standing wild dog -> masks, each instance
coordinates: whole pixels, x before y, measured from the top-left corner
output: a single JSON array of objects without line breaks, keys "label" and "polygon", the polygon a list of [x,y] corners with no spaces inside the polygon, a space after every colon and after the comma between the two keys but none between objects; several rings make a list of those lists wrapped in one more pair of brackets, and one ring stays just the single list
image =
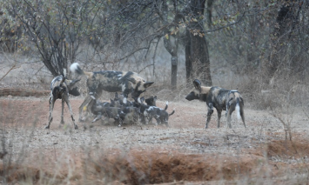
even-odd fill
[{"label": "standing wild dog", "polygon": [[143,113],[146,118],[149,124],[150,121],[151,123],[152,118],[155,118],[157,122],[156,121],[156,125],[161,124],[166,124],[168,127],[168,122],[169,116],[173,115],[175,112],[175,108],[169,115],[167,111],[166,111],[168,107],[168,102],[166,102],[166,104],[165,109],[160,108],[155,106],[149,106]]},{"label": "standing wild dog", "polygon": [[91,100],[90,96],[93,95],[96,99],[100,97],[103,91],[114,92],[122,92],[125,98],[124,97],[123,103],[125,104],[130,93],[133,99],[139,99],[140,94],[146,91],[146,89],[155,82],[147,82],[141,77],[137,73],[129,71],[128,72],[122,71],[107,71],[89,72],[83,71],[80,67],[78,63],[73,63],[70,67],[71,71],[79,75],[86,75],[87,79],[87,87],[89,93],[82,104],[79,108],[79,118],[82,122],[81,116],[84,106],[87,106]]},{"label": "standing wild dog", "polygon": [[210,121],[212,113],[213,113],[213,108],[216,108],[218,115],[218,120],[217,125],[219,129],[220,125],[220,121],[221,115],[222,110],[226,110],[227,121],[230,128],[231,128],[231,116],[232,112],[236,109],[237,113],[237,117],[242,119],[244,126],[246,127],[244,116],[244,103],[243,99],[240,94],[237,90],[227,90],[219,87],[213,86],[211,87],[201,86],[201,82],[199,80],[195,79],[193,82],[195,88],[186,96],[186,99],[190,101],[196,99],[205,102],[208,108],[206,124],[206,128],[208,128],[208,125]]},{"label": "standing wild dog", "polygon": [[80,80],[81,79],[75,80],[69,80],[64,77],[65,76],[59,75],[52,80],[50,88],[51,88],[50,96],[49,101],[49,120],[48,125],[44,128],[49,129],[50,125],[53,119],[52,114],[55,102],[58,99],[62,99],[62,105],[61,124],[65,123],[64,122],[63,119],[64,107],[64,103],[66,103],[69,109],[74,126],[75,129],[79,128],[78,127],[75,122],[75,119],[73,118],[73,114],[69,100],[69,94],[73,95],[74,96],[79,96],[80,94],[78,90],[77,91],[77,87],[73,88],[74,84]]}]

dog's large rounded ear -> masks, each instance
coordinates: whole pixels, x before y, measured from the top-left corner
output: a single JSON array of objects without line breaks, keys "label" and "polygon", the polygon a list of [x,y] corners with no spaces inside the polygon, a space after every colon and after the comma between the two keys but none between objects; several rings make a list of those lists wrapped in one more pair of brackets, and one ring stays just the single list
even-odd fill
[{"label": "dog's large rounded ear", "polygon": [[153,84],[155,82],[145,82],[144,85],[145,88],[147,88]]},{"label": "dog's large rounded ear", "polygon": [[201,82],[197,79],[196,78],[193,82],[195,88],[200,91],[201,89]]}]

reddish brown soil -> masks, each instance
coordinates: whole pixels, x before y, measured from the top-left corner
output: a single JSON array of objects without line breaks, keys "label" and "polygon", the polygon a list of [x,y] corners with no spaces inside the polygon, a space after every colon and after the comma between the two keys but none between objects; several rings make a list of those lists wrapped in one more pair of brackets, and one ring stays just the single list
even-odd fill
[{"label": "reddish brown soil", "polygon": [[[103,124],[97,123],[93,124],[77,122],[79,130],[73,130],[67,106],[64,113],[65,124],[60,126],[61,104],[58,100],[53,113],[54,118],[50,130],[43,129],[48,119],[48,96],[43,96],[39,98],[6,97],[0,98],[0,121],[2,134],[5,138],[5,148],[8,153],[2,160],[0,167],[0,172],[7,182],[14,183],[24,181],[39,184],[109,184],[221,184],[254,184],[258,183],[267,184],[282,184],[286,182],[304,184],[308,183],[309,172],[308,174],[309,164],[308,158],[309,150],[307,121],[303,121],[303,115],[296,116],[293,131],[293,141],[284,141],[285,135],[281,123],[265,111],[245,110],[247,125],[246,130],[240,121],[233,120],[233,129],[227,129],[225,125],[225,119],[222,115],[222,128],[216,128],[216,113],[214,113],[209,129],[205,130],[204,127],[206,108],[202,102],[170,102],[168,110],[170,113],[174,107],[177,113],[170,117],[169,127],[162,126],[136,124],[132,125],[127,124],[120,128],[114,125],[112,120]],[[75,118],[78,121],[78,107],[83,102],[82,98],[72,98],[71,102]],[[158,101],[158,107],[164,107],[165,101]]]},{"label": "reddish brown soil", "polygon": [[51,92],[47,90],[43,90],[39,91],[34,89],[30,90],[31,89],[15,88],[0,88],[0,97],[3,96],[18,96],[27,97],[32,96],[36,97],[45,96],[49,94]]}]

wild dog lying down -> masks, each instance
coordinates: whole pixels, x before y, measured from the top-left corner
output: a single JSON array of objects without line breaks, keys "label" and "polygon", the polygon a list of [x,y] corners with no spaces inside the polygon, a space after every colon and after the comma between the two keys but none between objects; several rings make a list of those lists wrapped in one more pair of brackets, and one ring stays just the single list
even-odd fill
[{"label": "wild dog lying down", "polygon": [[246,127],[243,107],[244,109],[244,103],[243,99],[240,94],[237,90],[227,90],[219,87],[213,86],[211,87],[201,86],[201,82],[199,80],[195,79],[193,82],[194,86],[194,88],[186,97],[186,99],[190,101],[196,99],[201,101],[206,102],[208,109],[206,124],[206,128],[208,128],[208,125],[210,121],[212,113],[213,113],[213,108],[217,108],[216,109],[218,113],[218,120],[217,125],[218,129],[220,126],[220,122],[221,114],[222,110],[226,110],[227,121],[230,128],[231,128],[231,116],[232,112],[236,109],[237,113],[237,117],[242,119],[244,126]]},{"label": "wild dog lying down", "polygon": [[79,75],[87,75],[87,86],[89,94],[85,99],[81,106],[79,108],[79,118],[82,122],[81,116],[82,110],[83,112],[83,107],[88,105],[91,100],[90,95],[93,95],[97,100],[101,95],[103,90],[110,92],[121,92],[124,96],[124,102],[125,104],[127,99],[130,93],[133,99],[139,99],[140,94],[146,91],[146,89],[155,82],[147,82],[141,77],[137,73],[129,71],[128,72],[122,71],[107,71],[89,72],[83,71],[80,67],[78,63],[73,63],[70,67],[71,71]]},{"label": "wild dog lying down", "polygon": [[[129,120],[131,120],[128,122],[137,122],[140,117],[142,123],[145,124],[146,124],[145,116],[144,115],[140,113],[140,107],[141,103],[135,101],[135,102],[126,101],[128,102],[125,105],[123,102],[124,96],[122,95],[118,95],[116,92],[114,100],[111,99],[111,106],[120,107],[125,110],[132,109],[137,109],[133,111],[130,111],[133,113],[134,111],[134,114],[127,114],[126,117],[126,123],[128,119]],[[144,111],[144,107],[155,106],[157,97],[156,96],[152,96],[146,99],[145,98],[145,103],[146,101],[147,105],[143,104],[142,108]],[[140,102],[144,102],[144,97],[142,97],[141,99],[140,97]],[[137,113],[139,114],[136,114]]]},{"label": "wild dog lying down", "polygon": [[90,96],[92,99],[89,104],[90,110],[97,117],[91,122],[95,122],[98,120],[102,118],[102,116],[115,119],[119,124],[118,126],[122,126],[123,123],[136,123],[138,120],[138,109],[130,106],[126,107],[119,104],[118,103],[117,107],[113,99],[112,101],[111,99],[112,103],[104,102],[97,101],[94,96]]},{"label": "wild dog lying down", "polygon": [[63,118],[64,106],[64,102],[66,103],[69,109],[74,126],[75,129],[79,128],[78,127],[75,122],[75,120],[73,117],[73,115],[71,107],[69,100],[69,94],[73,95],[74,96],[79,96],[80,94],[78,90],[77,91],[77,87],[73,88],[74,84],[80,80],[81,79],[75,80],[69,80],[64,77],[61,75],[59,75],[52,80],[50,88],[51,88],[50,96],[49,101],[49,122],[47,126],[44,128],[49,129],[50,125],[53,119],[52,114],[55,102],[58,99],[62,99],[62,105],[61,124],[65,123],[64,122]]},{"label": "wild dog lying down", "polygon": [[119,108],[115,107],[111,107],[110,105],[105,102],[102,103],[102,102],[97,101],[95,97],[94,96],[90,96],[91,100],[88,105],[90,108],[91,112],[95,115],[96,115],[95,119],[91,122],[93,123],[102,118],[102,116],[109,118],[112,118],[119,123],[119,126],[121,126],[123,122],[123,119],[125,115],[123,111]]},{"label": "wild dog lying down", "polygon": [[111,107],[116,107],[121,109],[125,115],[123,119],[123,122],[126,123],[137,123],[139,118],[139,109],[135,107],[133,107],[133,102],[127,101],[126,105],[125,103],[124,105],[123,100],[116,92],[114,100],[111,99]]}]

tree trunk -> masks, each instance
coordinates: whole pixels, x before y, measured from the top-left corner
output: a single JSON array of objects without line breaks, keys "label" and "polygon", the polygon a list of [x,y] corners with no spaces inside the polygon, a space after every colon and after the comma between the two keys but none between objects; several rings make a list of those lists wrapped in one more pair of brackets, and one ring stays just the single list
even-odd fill
[{"label": "tree trunk", "polygon": [[190,33],[188,29],[186,32],[186,36],[185,53],[185,58],[186,74],[186,79],[187,85],[192,86],[193,77],[192,76],[192,68],[191,53],[190,54],[191,48],[191,43],[189,37],[190,39]]},{"label": "tree trunk", "polygon": [[170,36],[167,38],[168,37],[164,37],[164,45],[166,49],[171,55],[171,83],[172,89],[176,89],[177,87],[177,78],[178,60],[178,54],[177,56],[178,48],[178,40],[177,36]]},{"label": "tree trunk", "polygon": [[190,3],[190,10],[189,14],[192,14],[189,25],[188,24],[186,37],[187,41],[186,46],[186,66],[187,82],[192,83],[192,80],[197,78],[205,84],[205,85],[210,86],[212,85],[212,82],[210,70],[210,63],[208,49],[207,41],[206,41],[204,28],[202,20],[201,15],[204,15],[205,5],[205,0],[192,0]]},{"label": "tree trunk", "polygon": [[[164,31],[164,45],[167,51],[170,53],[171,57],[171,85],[172,89],[176,89],[177,87],[177,79],[178,59],[178,36],[177,32],[173,34],[171,33],[169,29],[165,28]],[[165,25],[168,25],[169,24],[167,20],[168,20],[168,6],[166,1],[163,1],[163,2],[162,6],[163,12],[162,20]],[[174,21],[173,21],[176,26],[179,21],[175,15]],[[174,28],[175,29],[176,29],[175,25]],[[173,2],[176,3],[176,1]]]},{"label": "tree trunk", "polygon": [[272,50],[269,57],[269,61],[264,63],[263,69],[265,69],[263,76],[265,77],[264,82],[270,85],[273,80],[274,76],[278,70],[280,65],[286,65],[289,60],[287,57],[287,53],[291,35],[295,26],[298,22],[299,14],[302,4],[295,1],[290,1],[286,0],[281,7],[278,13],[275,26],[274,25],[274,30],[271,36],[271,46]]}]

